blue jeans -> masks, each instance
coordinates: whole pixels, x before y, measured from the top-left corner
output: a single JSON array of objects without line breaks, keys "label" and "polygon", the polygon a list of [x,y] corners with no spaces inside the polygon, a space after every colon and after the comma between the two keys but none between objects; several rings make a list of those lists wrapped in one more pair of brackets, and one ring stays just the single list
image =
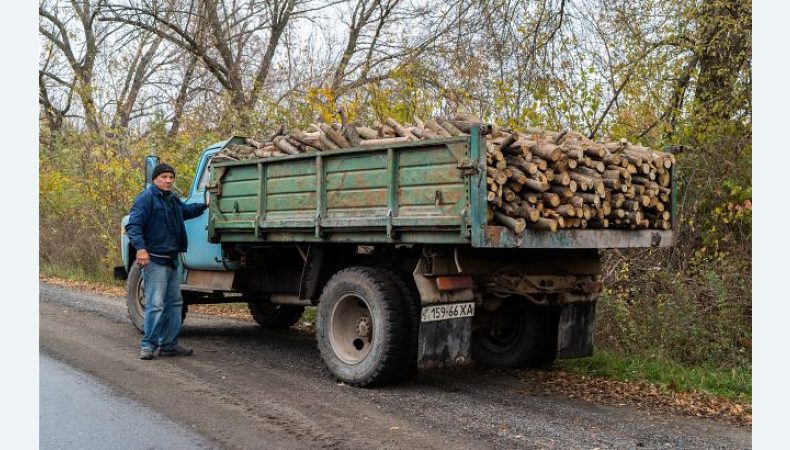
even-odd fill
[{"label": "blue jeans", "polygon": [[182,307],[183,303],[180,291],[178,269],[169,265],[161,265],[152,261],[142,269],[145,300],[144,336],[140,344],[142,349],[156,350],[158,346],[165,350],[172,350],[177,344],[177,337],[181,329]]}]

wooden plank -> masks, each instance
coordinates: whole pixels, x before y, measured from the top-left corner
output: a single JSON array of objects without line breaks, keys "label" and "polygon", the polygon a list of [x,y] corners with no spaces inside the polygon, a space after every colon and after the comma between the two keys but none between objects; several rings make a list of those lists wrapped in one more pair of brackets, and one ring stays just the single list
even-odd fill
[{"label": "wooden plank", "polygon": [[271,193],[267,194],[267,214],[268,214],[274,211],[290,211],[309,210],[314,211],[316,207],[316,191],[311,192],[275,194]]},{"label": "wooden plank", "polygon": [[386,168],[377,168],[375,169],[368,169],[350,172],[331,173],[327,173],[326,178],[326,191],[332,191],[346,189],[381,188],[387,187],[387,172]]},{"label": "wooden plank", "polygon": [[452,151],[446,146],[440,146],[436,147],[431,147],[416,149],[400,150],[400,167],[429,166],[456,164],[458,160]]},{"label": "wooden plank", "polygon": [[316,187],[316,177],[313,173],[308,175],[296,176],[285,178],[269,179],[266,184],[268,193],[273,194],[308,192],[314,191]]},{"label": "wooden plank", "polygon": [[331,211],[335,207],[347,208],[348,207],[362,207],[387,206],[387,188],[381,188],[379,189],[366,189],[354,190],[332,191],[327,192],[327,212]]},{"label": "wooden plank", "polygon": [[375,169],[386,169],[387,165],[386,153],[364,153],[359,155],[337,155],[330,157],[326,157],[324,161],[327,175],[338,172],[342,173]]},{"label": "wooden plank", "polygon": [[[258,176],[257,165],[253,164],[254,165],[233,167],[233,168],[228,170],[223,178],[223,185],[227,182],[241,181],[250,180],[257,180]],[[223,195],[224,193],[224,186],[223,188]]]},{"label": "wooden plank", "polygon": [[282,178],[286,177],[288,178],[307,175],[315,175],[316,171],[314,158],[303,160],[277,161],[279,162],[269,164],[267,171],[268,179]]},{"label": "wooden plank", "polygon": [[438,199],[438,205],[455,205],[465,199],[465,190],[463,184],[454,184],[450,185],[441,185],[408,187],[401,187],[398,192],[399,202],[400,206],[421,205],[432,204],[436,205]]},{"label": "wooden plank", "polygon": [[224,181],[222,187],[222,199],[228,199],[234,197],[240,197],[257,196],[258,190],[258,178],[256,174],[256,179],[245,180],[241,181],[240,180],[232,181]]},{"label": "wooden plank", "polygon": [[464,181],[457,168],[457,163],[450,164],[429,166],[409,167],[402,167],[399,171],[400,186],[419,186],[435,184],[457,184],[462,185]]},{"label": "wooden plank", "polygon": [[227,215],[232,215],[237,213],[250,212],[254,213],[257,209],[258,201],[258,197],[236,197],[226,198],[223,196],[218,202],[220,212]]}]

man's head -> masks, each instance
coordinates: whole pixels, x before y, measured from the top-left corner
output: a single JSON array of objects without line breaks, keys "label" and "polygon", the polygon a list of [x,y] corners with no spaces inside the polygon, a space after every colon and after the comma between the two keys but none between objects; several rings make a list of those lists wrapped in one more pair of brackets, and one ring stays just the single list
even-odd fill
[{"label": "man's head", "polygon": [[161,190],[170,192],[175,181],[175,170],[169,164],[161,163],[154,168],[152,175],[152,181],[155,186]]}]

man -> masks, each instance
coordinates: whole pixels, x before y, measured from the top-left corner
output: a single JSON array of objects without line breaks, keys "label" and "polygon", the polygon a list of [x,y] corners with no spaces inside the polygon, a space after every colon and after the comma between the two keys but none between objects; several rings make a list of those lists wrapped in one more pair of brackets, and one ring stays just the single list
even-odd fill
[{"label": "man", "polygon": [[200,203],[184,204],[172,191],[175,180],[175,170],[169,165],[162,163],[153,168],[152,185],[137,196],[131,209],[126,231],[131,243],[136,248],[136,260],[142,271],[145,299],[144,336],[140,343],[140,359],[151,360],[158,347],[160,356],[188,356],[193,354],[193,350],[180,346],[176,341],[181,328],[182,300],[179,284],[178,269],[178,254],[187,251],[187,238],[183,220],[199,217],[208,206]]}]

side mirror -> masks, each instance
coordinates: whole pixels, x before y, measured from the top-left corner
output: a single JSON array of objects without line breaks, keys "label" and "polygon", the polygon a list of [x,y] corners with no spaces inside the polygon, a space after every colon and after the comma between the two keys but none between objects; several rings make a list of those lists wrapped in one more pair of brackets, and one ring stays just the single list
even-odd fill
[{"label": "side mirror", "polygon": [[145,160],[145,173],[144,177],[145,187],[148,188],[152,183],[152,177],[154,168],[160,163],[160,158],[153,155],[148,155]]}]

